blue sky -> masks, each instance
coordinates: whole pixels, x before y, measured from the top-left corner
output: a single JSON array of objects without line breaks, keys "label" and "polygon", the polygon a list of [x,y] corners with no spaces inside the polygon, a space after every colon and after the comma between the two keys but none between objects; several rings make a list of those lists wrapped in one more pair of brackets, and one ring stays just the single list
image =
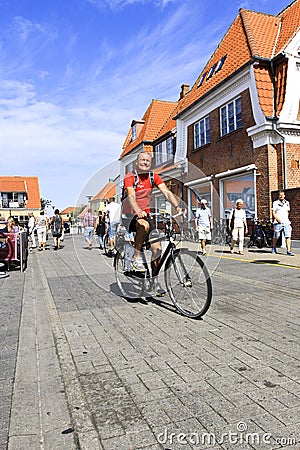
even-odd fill
[{"label": "blue sky", "polygon": [[108,164],[117,160],[132,119],[140,119],[153,98],[174,101],[178,99],[181,84],[186,83],[192,85],[241,8],[276,14],[289,4],[289,0],[210,0],[54,0],[0,0],[0,138],[1,164],[0,175],[38,175],[40,183],[41,196],[51,200],[56,207],[61,208],[76,205],[80,193],[94,174],[98,172],[99,185],[93,185],[94,194],[103,187],[111,173]]}]

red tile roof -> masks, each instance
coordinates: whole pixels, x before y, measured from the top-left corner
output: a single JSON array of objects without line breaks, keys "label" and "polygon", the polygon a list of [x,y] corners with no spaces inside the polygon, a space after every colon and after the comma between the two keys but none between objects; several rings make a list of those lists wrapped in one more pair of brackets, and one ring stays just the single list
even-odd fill
[{"label": "red tile roof", "polygon": [[88,211],[89,207],[88,204],[78,216],[78,218],[83,218]]},{"label": "red tile roof", "polygon": [[74,212],[75,208],[74,206],[70,206],[72,207],[68,207],[61,211],[60,210],[60,214],[64,215],[67,214],[72,214],[70,213]]},{"label": "red tile roof", "polygon": [[[181,112],[203,97],[243,66],[250,63],[254,57],[270,59],[282,52],[299,28],[300,20],[300,0],[295,0],[277,16],[241,9],[217,48],[197,79],[191,90],[179,104],[178,112]],[[273,87],[271,74],[266,64],[262,62],[254,67],[254,71],[261,108],[266,116],[274,116],[273,105]],[[280,111],[284,100],[285,89],[286,69],[285,64],[280,64],[277,74],[278,78],[277,83],[277,115]],[[227,56],[222,67],[219,71],[215,69],[214,73],[208,78],[209,70],[225,56]]]},{"label": "red tile roof", "polygon": [[[156,137],[166,123],[170,117],[174,116],[174,110],[178,102],[172,102],[157,100],[153,99],[142,119],[139,123],[140,125],[139,132],[136,139],[132,142],[132,127],[130,128],[126,138],[123,145],[123,151],[119,158],[121,158],[129,153],[138,147],[142,142],[151,143]],[[147,143],[144,147],[144,151],[152,151],[151,145],[147,148]]]},{"label": "red tile roof", "polygon": [[275,55],[281,52],[287,46],[290,41],[295,35],[299,29],[300,23],[300,1],[296,0],[286,7],[278,16],[280,18],[281,26],[280,33],[276,44]]},{"label": "red tile roof", "polygon": [[40,196],[38,177],[33,176],[29,177],[25,176],[0,176],[0,192],[26,192],[28,199],[26,206],[27,209],[38,209],[41,207]]},{"label": "red tile roof", "polygon": [[115,196],[116,192],[116,186],[114,182],[108,182],[92,199],[91,201],[97,200],[101,200],[108,199],[111,197]]}]

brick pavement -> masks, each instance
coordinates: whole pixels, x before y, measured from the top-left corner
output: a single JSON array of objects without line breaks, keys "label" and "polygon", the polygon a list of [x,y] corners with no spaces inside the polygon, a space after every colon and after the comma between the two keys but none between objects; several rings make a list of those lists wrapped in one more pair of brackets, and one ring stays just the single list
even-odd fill
[{"label": "brick pavement", "polygon": [[[159,303],[129,302],[117,296],[111,261],[94,249],[90,252],[84,248],[83,238],[75,236],[74,245],[69,235],[64,248],[58,252],[49,251],[30,255],[29,268],[25,273],[25,283],[32,283],[38,293],[35,298],[25,289],[20,338],[18,361],[14,390],[18,395],[14,398],[10,428],[10,450],[30,448],[28,437],[21,425],[24,418],[22,411],[22,376],[25,365],[40,362],[38,381],[34,372],[27,381],[39,403],[39,417],[33,425],[31,415],[26,422],[36,448],[137,449],[187,449],[191,448],[240,449],[281,448],[274,438],[299,439],[300,405],[299,354],[299,270],[284,266],[293,263],[282,254],[269,265],[270,255],[258,254],[220,258],[215,247],[207,261],[213,273],[214,296],[212,306],[202,321],[193,321],[177,314],[167,298]],[[234,445],[227,436],[221,443],[214,443],[213,439],[231,431],[244,441]],[[197,446],[196,441],[206,436],[202,433],[210,433],[210,444]],[[38,344],[34,346],[30,328],[37,328]],[[31,413],[35,407],[35,398],[25,406]],[[272,434],[271,443],[262,441],[265,432]],[[245,442],[246,436],[243,427],[251,434],[251,445]],[[290,441],[289,449],[300,448],[300,444]],[[292,262],[300,268],[299,255]],[[45,352],[43,358],[36,358],[42,348]]]},{"label": "brick pavement", "polygon": [[24,274],[13,272],[9,278],[0,279],[0,290],[1,294],[0,311],[0,359],[1,363],[0,380],[0,449],[2,450],[6,449],[8,431],[11,406],[11,401],[16,360],[18,344],[18,338],[21,309],[23,295],[24,279]]}]

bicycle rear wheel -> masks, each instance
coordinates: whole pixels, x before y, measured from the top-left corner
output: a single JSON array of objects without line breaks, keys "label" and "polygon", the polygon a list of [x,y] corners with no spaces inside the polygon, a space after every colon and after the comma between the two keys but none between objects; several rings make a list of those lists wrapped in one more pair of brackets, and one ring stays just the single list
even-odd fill
[{"label": "bicycle rear wheel", "polygon": [[104,250],[105,255],[108,256],[110,248],[110,240],[108,235],[107,232],[104,236],[103,242]]},{"label": "bicycle rear wheel", "polygon": [[119,289],[121,294],[125,298],[132,299],[136,299],[141,297],[143,293],[144,289],[145,278],[145,274],[137,275],[130,269],[130,262],[125,256],[124,250],[116,252],[114,259],[114,268],[116,280]]},{"label": "bicycle rear wheel", "polygon": [[209,273],[204,263],[195,252],[191,252],[185,249],[179,249],[174,254],[174,259],[171,255],[168,259],[165,266],[165,281],[170,298],[179,312],[184,315],[191,318],[197,319],[203,316],[209,308],[212,296],[212,286]]}]

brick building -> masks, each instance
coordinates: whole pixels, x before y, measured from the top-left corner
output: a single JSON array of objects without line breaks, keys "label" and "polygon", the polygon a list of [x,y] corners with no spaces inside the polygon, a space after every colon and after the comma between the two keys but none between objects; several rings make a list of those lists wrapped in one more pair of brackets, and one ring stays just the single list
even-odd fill
[{"label": "brick building", "polygon": [[[121,163],[124,173],[130,169],[135,153],[143,149],[154,152],[154,165],[160,169],[165,180],[170,182],[175,192],[182,195],[189,207],[190,215],[195,208],[199,197],[206,197],[216,218],[225,218],[237,199],[242,197],[248,218],[257,217],[261,219],[271,218],[272,195],[282,188],[291,193],[290,199],[294,217],[299,217],[299,202],[295,200],[300,186],[300,32],[300,0],[295,0],[276,16],[247,10],[241,9],[192,87],[183,85],[179,101],[169,105],[169,114],[161,114],[161,102],[156,101],[160,108],[153,112],[152,123],[156,124],[155,131],[148,135],[148,140],[140,139],[138,143],[132,127],[144,137],[143,131],[150,129],[148,109],[142,121],[133,123],[126,139],[121,157]],[[294,238],[300,239],[300,234],[294,222]]]},{"label": "brick building", "polygon": [[34,176],[0,176],[0,215],[6,219],[10,216],[17,217],[19,221],[24,222],[28,220],[28,213],[33,212],[36,216],[41,207],[40,193],[38,177]]}]

